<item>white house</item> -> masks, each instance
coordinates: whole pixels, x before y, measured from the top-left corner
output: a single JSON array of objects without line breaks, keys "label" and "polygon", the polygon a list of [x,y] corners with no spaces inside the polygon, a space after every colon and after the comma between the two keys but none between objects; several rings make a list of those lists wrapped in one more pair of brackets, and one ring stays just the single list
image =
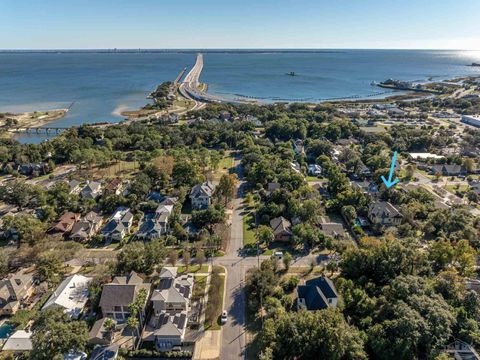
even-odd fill
[{"label": "white house", "polygon": [[190,196],[192,207],[192,209],[198,210],[199,209],[205,209],[210,206],[212,202],[212,198],[215,188],[215,186],[210,182],[208,181],[201,184],[198,184],[193,187],[191,191]]},{"label": "white house", "polygon": [[61,283],[47,301],[42,308],[42,310],[55,307],[60,307],[64,309],[64,312],[74,319],[78,319],[84,308],[88,300],[89,293],[88,289],[88,285],[92,278],[84,277],[86,276],[76,274],[68,277]]}]

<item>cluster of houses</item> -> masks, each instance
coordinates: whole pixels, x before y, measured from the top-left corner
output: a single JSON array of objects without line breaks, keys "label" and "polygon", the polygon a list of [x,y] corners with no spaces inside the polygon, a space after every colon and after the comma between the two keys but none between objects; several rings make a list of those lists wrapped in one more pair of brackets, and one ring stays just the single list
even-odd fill
[{"label": "cluster of houses", "polygon": [[[88,343],[96,348],[90,358],[94,359],[103,354],[99,359],[115,359],[118,354],[119,345],[132,340],[131,332],[139,334],[135,341],[150,342],[158,351],[167,351],[180,348],[184,343],[191,310],[190,300],[192,295],[194,279],[192,274],[177,274],[177,267],[165,267],[160,270],[158,285],[146,281],[134,271],[125,276],[114,277],[112,281],[103,285],[99,304],[100,314],[90,330]],[[52,308],[61,308],[67,316],[73,319],[82,319],[89,302],[89,284],[93,279],[76,273],[64,279],[42,306],[41,311]],[[38,286],[31,273],[12,274],[0,282],[0,315],[14,315],[19,309],[33,304],[28,300],[33,297]],[[9,341],[4,350],[12,350],[16,352],[23,352],[32,350],[30,331],[18,330],[9,337]],[[140,312],[136,315],[131,314],[131,304],[136,302],[140,292],[144,292],[145,303],[140,304]],[[131,316],[139,316],[139,331],[128,328],[127,319]]]},{"label": "cluster of houses", "polygon": [[[47,230],[47,234],[60,236],[72,240],[83,243],[90,241],[95,235],[99,235],[107,243],[122,241],[127,235],[131,234],[134,216],[128,207],[119,207],[105,222],[103,216],[92,210],[82,217],[80,213],[65,212]],[[138,239],[147,241],[160,238],[170,232],[170,221],[179,198],[164,196],[153,191],[146,199],[159,204],[153,213],[145,213],[134,236]],[[191,207],[195,210],[207,209],[212,203],[215,186],[210,181],[193,186],[190,193]],[[119,187],[109,183],[103,190],[100,183],[94,182],[87,183],[82,189],[79,182],[72,180],[69,184],[72,193],[76,193],[86,198],[94,199],[107,191],[118,191]]]},{"label": "cluster of houses", "polygon": [[[145,303],[141,305],[141,310],[138,315],[140,319],[139,325],[144,330],[140,332],[142,342],[150,342],[158,351],[168,351],[182,346],[185,340],[185,336],[189,319],[190,301],[193,288],[193,276],[189,274],[177,274],[177,267],[163,267],[160,272],[158,285],[154,286],[150,283],[145,281],[133,271],[126,276],[115,277],[112,282],[104,285],[101,296],[100,303],[101,312],[103,317],[96,321],[89,334],[89,344],[108,346],[115,342],[116,337],[121,336],[123,331],[127,328],[126,321],[131,316],[129,304],[134,303],[140,292],[144,291],[146,295]],[[113,320],[116,326],[112,330],[106,326],[108,319]]]}]

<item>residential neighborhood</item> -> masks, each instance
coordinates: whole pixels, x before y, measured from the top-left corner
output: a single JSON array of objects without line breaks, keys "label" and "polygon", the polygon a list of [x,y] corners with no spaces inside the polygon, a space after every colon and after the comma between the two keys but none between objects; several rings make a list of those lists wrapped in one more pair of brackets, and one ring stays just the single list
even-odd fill
[{"label": "residential neighborhood", "polygon": [[17,359],[48,359],[50,355],[65,359],[145,359],[149,358],[214,359],[474,359],[480,346],[480,291],[478,270],[480,242],[480,131],[461,117],[470,112],[480,112],[480,100],[464,96],[480,92],[479,85],[470,78],[455,82],[466,94],[448,92],[437,98],[423,97],[409,101],[395,98],[293,105],[209,104],[200,109],[171,117],[165,115],[106,126],[88,126],[68,130],[46,143],[5,145],[0,182],[0,354]]}]

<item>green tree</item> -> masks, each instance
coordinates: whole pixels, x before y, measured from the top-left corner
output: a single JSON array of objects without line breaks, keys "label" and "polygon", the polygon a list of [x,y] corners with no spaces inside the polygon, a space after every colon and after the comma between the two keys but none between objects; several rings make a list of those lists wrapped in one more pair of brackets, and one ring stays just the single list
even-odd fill
[{"label": "green tree", "polygon": [[237,181],[237,176],[234,174],[223,174],[220,179],[219,183],[215,190],[216,196],[219,198],[223,198],[224,202],[224,206],[227,206],[228,202],[232,200],[235,194],[235,190]]},{"label": "green tree", "polygon": [[63,356],[70,351],[85,351],[88,338],[88,331],[86,323],[82,321],[72,321],[64,314],[62,308],[51,308],[40,312],[32,327],[33,332],[32,339],[32,343],[33,349],[29,357],[34,360],[40,360],[63,359]]},{"label": "green tree", "polygon": [[288,252],[286,252],[283,256],[283,263],[286,270],[288,271],[290,267],[290,265],[292,261],[292,255]]},{"label": "green tree", "polygon": [[358,330],[348,324],[338,310],[328,309],[320,311],[300,311],[299,313],[287,312],[280,316],[267,319],[260,335],[261,348],[264,353],[272,354],[271,358],[278,359],[334,359],[338,360],[345,359],[358,360],[367,359],[367,355],[363,347],[363,340]]},{"label": "green tree", "polygon": [[269,246],[274,240],[274,234],[272,228],[268,226],[264,225],[260,225],[258,229],[258,239],[259,243],[266,244],[264,245]]}]

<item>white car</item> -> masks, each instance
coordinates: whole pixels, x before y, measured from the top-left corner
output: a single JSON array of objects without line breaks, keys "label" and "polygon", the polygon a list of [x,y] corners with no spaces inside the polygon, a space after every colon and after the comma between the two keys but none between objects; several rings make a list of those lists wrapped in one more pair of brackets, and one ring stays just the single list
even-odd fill
[{"label": "white car", "polygon": [[225,309],[222,313],[221,317],[220,321],[221,319],[221,324],[225,324],[227,321],[227,312]]}]

